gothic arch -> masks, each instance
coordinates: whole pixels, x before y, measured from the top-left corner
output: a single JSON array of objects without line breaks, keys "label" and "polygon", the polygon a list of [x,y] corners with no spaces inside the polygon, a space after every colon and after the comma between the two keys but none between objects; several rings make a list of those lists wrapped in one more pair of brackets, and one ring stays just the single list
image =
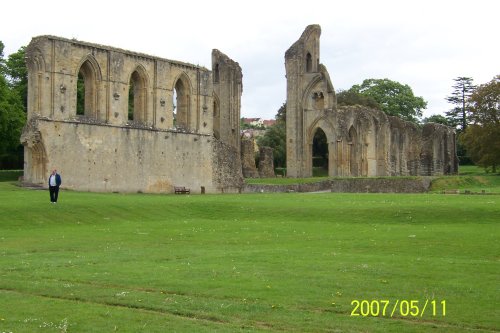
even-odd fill
[{"label": "gothic arch", "polygon": [[214,136],[218,139],[220,139],[220,124],[221,120],[220,109],[220,101],[217,95],[214,92],[213,97],[213,130]]},{"label": "gothic arch", "polygon": [[142,65],[138,64],[132,72],[128,81],[129,83],[129,91],[128,114],[128,120],[132,120],[135,122],[147,123],[148,119],[147,113],[148,91],[148,83],[149,81],[146,69]]},{"label": "gothic arch", "polygon": [[90,118],[98,118],[98,104],[99,82],[102,80],[100,67],[95,59],[92,55],[88,55],[83,58],[77,68],[75,75],[77,77],[76,88],[76,96],[77,96],[75,108],[75,113],[78,115],[83,115]]},{"label": "gothic arch", "polygon": [[319,129],[324,133],[326,137],[327,151],[328,161],[327,165],[328,169],[328,175],[332,177],[335,173],[335,167],[336,163],[335,158],[335,149],[336,145],[335,136],[335,128],[331,121],[331,117],[323,116],[316,118],[311,124],[308,128],[306,132],[305,149],[305,166],[308,174],[312,175],[313,167],[314,141],[315,135]]},{"label": "gothic arch", "polygon": [[[323,76],[322,78],[321,74],[316,74],[310,81],[303,93],[301,103],[303,111],[304,110],[311,109],[315,109],[315,103],[313,100],[314,95],[312,94],[317,93],[321,90],[323,90],[321,86],[322,86],[322,82]],[[314,91],[318,89],[318,92]]]},{"label": "gothic arch", "polygon": [[310,52],[307,52],[306,57],[306,72],[308,73],[312,72],[312,57]]},{"label": "gothic arch", "polygon": [[28,113],[31,114],[31,113],[40,114],[43,109],[42,104],[42,89],[44,80],[43,79],[43,73],[46,72],[46,63],[42,53],[37,47],[31,50],[27,50],[27,59],[26,63],[28,68],[28,92],[29,90],[28,99]]},{"label": "gothic arch", "polygon": [[219,64],[217,63],[216,62],[214,70],[213,83],[219,83],[220,79],[220,75]]},{"label": "gothic arch", "polygon": [[175,112],[176,114],[176,127],[186,129],[191,129],[191,122],[192,118],[190,101],[192,92],[192,87],[191,83],[187,74],[183,72],[175,79],[174,84],[172,90],[176,92],[175,96],[176,100],[175,102],[176,108]]}]

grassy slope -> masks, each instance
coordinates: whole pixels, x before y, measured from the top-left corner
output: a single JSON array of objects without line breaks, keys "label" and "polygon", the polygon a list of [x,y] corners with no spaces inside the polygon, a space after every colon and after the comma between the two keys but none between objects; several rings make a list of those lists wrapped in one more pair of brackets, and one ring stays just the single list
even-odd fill
[{"label": "grassy slope", "polygon": [[[27,332],[67,331],[72,332],[147,331],[212,332],[257,331],[318,332],[334,330],[360,332],[423,332],[433,328],[449,332],[496,330],[500,324],[496,314],[496,304],[499,298],[498,269],[500,205],[496,196],[389,195],[375,194],[278,194],[179,196],[102,194],[62,192],[59,205],[50,205],[47,191],[22,190],[7,183],[0,183],[0,302],[4,305],[0,310],[0,331]],[[422,318],[363,318],[350,316],[352,299],[425,299],[447,300],[446,317],[426,315]]]}]

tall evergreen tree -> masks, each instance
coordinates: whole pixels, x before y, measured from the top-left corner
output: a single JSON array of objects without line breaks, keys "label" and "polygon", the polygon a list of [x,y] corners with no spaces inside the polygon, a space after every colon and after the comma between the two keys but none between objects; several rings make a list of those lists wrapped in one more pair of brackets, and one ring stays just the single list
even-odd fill
[{"label": "tall evergreen tree", "polygon": [[473,83],[473,79],[469,77],[458,77],[454,79],[455,83],[453,86],[453,91],[451,95],[445,98],[450,103],[456,105],[453,109],[445,113],[449,121],[450,125],[455,127],[460,126],[459,131],[463,131],[467,128],[468,122],[467,115],[470,110],[470,106],[467,101],[470,97],[474,91],[476,87]]},{"label": "tall evergreen tree", "polygon": [[497,172],[497,166],[500,166],[500,75],[497,75],[493,80],[478,87],[471,96],[468,101],[471,107],[470,112],[470,124],[460,137],[461,140],[465,145],[472,159],[476,164],[486,168],[491,168],[493,172]]}]

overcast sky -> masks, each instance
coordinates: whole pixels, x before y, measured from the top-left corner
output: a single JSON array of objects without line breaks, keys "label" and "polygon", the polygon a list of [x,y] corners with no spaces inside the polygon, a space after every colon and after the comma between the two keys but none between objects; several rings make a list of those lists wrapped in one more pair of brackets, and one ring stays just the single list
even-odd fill
[{"label": "overcast sky", "polygon": [[284,52],[299,38],[308,24],[319,24],[322,28],[320,62],[327,66],[335,90],[350,88],[368,78],[387,78],[410,86],[416,96],[422,96],[429,104],[423,116],[443,113],[452,107],[444,100],[452,91],[453,79],[459,76],[470,76],[478,84],[487,82],[500,72],[500,0],[420,0],[416,1],[362,0],[303,0],[254,0],[250,1],[226,0],[153,1],[67,0],[14,0],[3,2],[0,23],[0,39],[5,45],[5,56],[28,44],[32,37],[47,34],[107,45],[211,68],[211,49],[218,49],[239,63],[243,70],[242,116],[272,119],[286,98],[286,84],[284,62]]}]

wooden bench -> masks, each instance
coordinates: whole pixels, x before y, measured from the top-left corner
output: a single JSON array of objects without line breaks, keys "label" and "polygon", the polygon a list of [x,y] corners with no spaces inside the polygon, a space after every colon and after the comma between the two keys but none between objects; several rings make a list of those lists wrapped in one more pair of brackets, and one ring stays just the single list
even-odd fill
[{"label": "wooden bench", "polygon": [[174,193],[177,194],[190,194],[190,190],[189,188],[181,187],[174,187]]}]

